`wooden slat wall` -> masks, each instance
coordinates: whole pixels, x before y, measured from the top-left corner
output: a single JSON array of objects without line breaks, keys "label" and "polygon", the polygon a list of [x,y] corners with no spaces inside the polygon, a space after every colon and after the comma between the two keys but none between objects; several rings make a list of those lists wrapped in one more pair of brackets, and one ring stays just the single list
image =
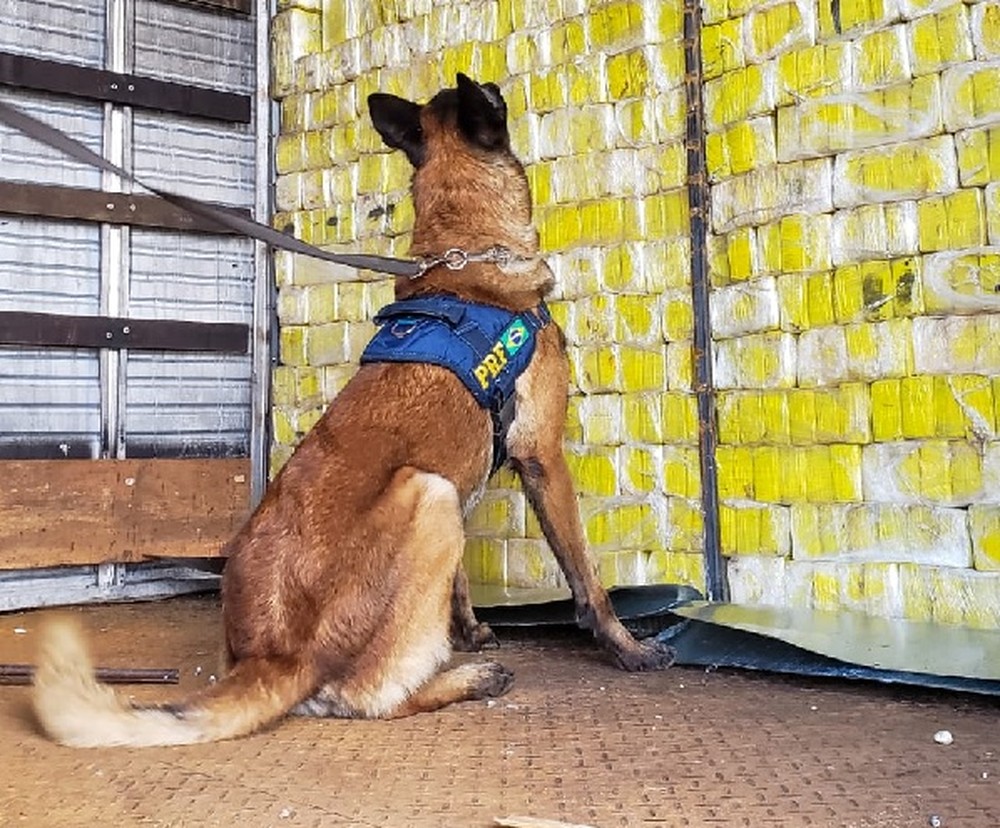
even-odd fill
[{"label": "wooden slat wall", "polygon": [[135,562],[157,557],[208,557],[220,555],[222,545],[232,537],[250,513],[250,463],[246,458],[229,459],[39,460],[25,461],[0,461],[0,570],[113,562]]}]

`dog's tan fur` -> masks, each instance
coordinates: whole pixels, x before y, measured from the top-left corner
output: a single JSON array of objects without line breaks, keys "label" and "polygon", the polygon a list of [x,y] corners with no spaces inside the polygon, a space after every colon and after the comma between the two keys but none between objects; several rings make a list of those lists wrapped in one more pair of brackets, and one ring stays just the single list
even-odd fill
[{"label": "dog's tan fur", "polygon": [[[510,672],[490,660],[443,670],[453,644],[473,650],[492,639],[489,629],[475,621],[462,568],[463,518],[485,486],[492,460],[491,420],[449,370],[429,365],[371,364],[361,368],[281,470],[253,515],[228,546],[223,586],[224,626],[232,670],[217,684],[175,706],[134,710],[94,679],[80,631],[63,621],[46,632],[35,680],[34,706],[42,727],[53,739],[74,746],[179,744],[223,739],[251,733],[292,711],[307,715],[392,718],[435,709],[453,702],[503,694],[513,680]],[[526,176],[509,149],[505,106],[494,84],[479,85],[460,75],[457,89],[445,90],[424,107],[379,94],[369,98],[374,124],[390,146],[403,149],[415,164],[412,186],[416,212],[412,254],[429,256],[457,246],[470,252],[501,244],[525,259],[511,268],[473,262],[459,272],[437,267],[417,280],[398,279],[397,298],[437,291],[520,311],[537,307],[552,285],[552,275],[538,254]],[[567,405],[568,365],[561,331],[553,323],[541,330],[530,366],[516,383],[517,415],[507,437],[508,452],[574,595],[579,620],[626,670],[661,669],[671,662],[670,650],[635,641],[619,622],[589,560],[562,447]]]}]

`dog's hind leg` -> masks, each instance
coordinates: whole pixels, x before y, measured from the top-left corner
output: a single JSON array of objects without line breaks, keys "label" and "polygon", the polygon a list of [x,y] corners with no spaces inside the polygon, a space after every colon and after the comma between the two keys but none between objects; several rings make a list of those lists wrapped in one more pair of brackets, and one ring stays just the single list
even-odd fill
[{"label": "dog's hind leg", "polygon": [[454,701],[474,698],[509,687],[510,675],[498,665],[473,665],[437,674],[451,654],[450,633],[455,574],[459,567],[465,543],[459,496],[453,484],[445,478],[408,467],[398,472],[377,508],[388,519],[379,526],[379,542],[387,544],[379,553],[385,562],[377,577],[386,581],[384,608],[379,622],[365,648],[340,668],[342,673],[296,709],[298,714],[341,717],[384,718],[438,708]]},{"label": "dog's hind leg", "polygon": [[[514,676],[513,672],[497,662],[487,661],[460,665],[443,671],[435,675],[390,712],[381,717],[388,719],[407,717],[418,713],[431,712],[454,703],[497,697],[506,693],[513,684]],[[363,713],[346,705],[340,695],[340,688],[334,685],[329,685],[292,710],[294,715],[334,718],[358,718],[365,717]]]},{"label": "dog's hind leg", "polygon": [[514,673],[495,661],[462,664],[436,675],[385,718],[400,718],[423,712],[431,712],[456,702],[476,700],[501,696],[512,686]]}]

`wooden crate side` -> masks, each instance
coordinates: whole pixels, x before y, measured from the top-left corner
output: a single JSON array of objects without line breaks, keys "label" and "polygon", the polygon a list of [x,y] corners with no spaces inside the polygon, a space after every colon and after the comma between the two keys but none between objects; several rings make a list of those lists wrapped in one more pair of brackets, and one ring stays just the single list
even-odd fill
[{"label": "wooden crate side", "polygon": [[164,459],[0,461],[0,569],[17,569],[112,562],[135,562],[160,557],[217,557],[250,513],[250,466],[248,458],[227,459]]}]

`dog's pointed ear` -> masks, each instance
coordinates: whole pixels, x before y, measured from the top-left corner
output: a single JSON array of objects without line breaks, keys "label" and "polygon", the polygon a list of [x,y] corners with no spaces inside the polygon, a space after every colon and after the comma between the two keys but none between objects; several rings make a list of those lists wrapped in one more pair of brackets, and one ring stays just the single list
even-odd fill
[{"label": "dog's pointed ear", "polygon": [[424,139],[420,121],[421,106],[415,103],[393,95],[381,93],[374,93],[368,96],[369,110],[374,126],[388,146],[403,150],[413,167],[418,167],[424,162]]},{"label": "dog's pointed ear", "polygon": [[509,143],[509,134],[507,128],[507,107],[498,87],[495,83],[478,84],[462,73],[457,73],[458,109],[458,126],[470,142],[487,149],[505,148]]}]

